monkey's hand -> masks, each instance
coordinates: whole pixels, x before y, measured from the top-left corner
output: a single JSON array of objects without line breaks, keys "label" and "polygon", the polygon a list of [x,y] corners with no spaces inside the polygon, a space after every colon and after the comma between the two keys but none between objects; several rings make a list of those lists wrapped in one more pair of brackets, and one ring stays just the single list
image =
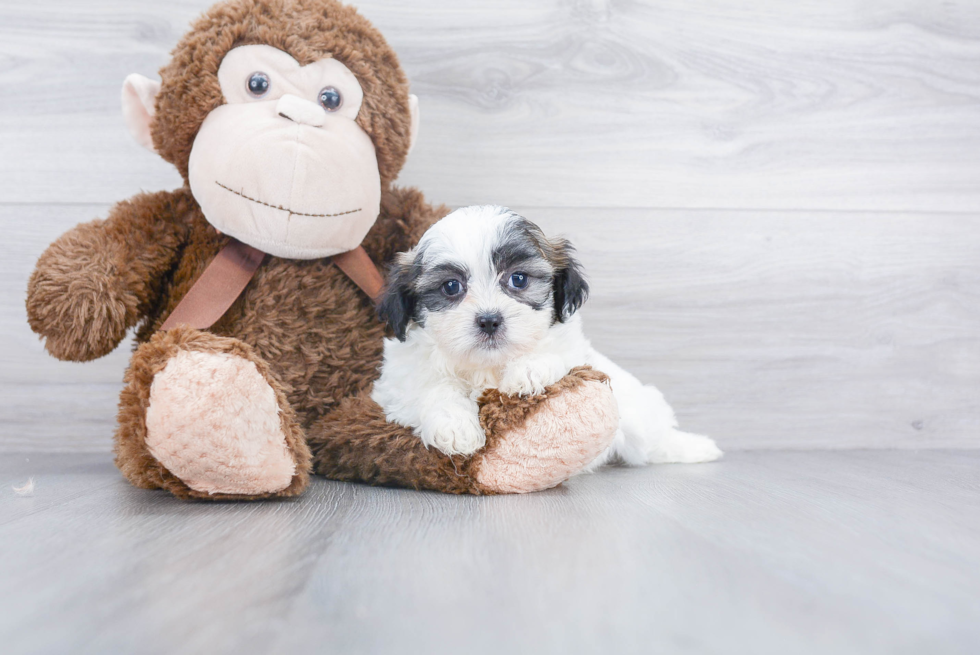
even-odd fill
[{"label": "monkey's hand", "polygon": [[61,360],[86,361],[100,357],[112,351],[123,338],[136,309],[136,302],[120,282],[114,252],[107,240],[101,220],[78,226],[55,241],[42,255],[28,283],[27,307],[29,324],[34,331],[45,339],[45,347],[54,356]]},{"label": "monkey's hand", "polygon": [[174,218],[175,201],[183,198],[183,192],[146,194],[116,205],[108,219],[81,224],[60,237],[42,254],[28,284],[26,305],[29,324],[45,341],[45,348],[60,360],[87,361],[106,355],[114,349],[124,337],[128,328],[136,325],[158,292],[160,278],[172,264],[183,237],[183,225]]},{"label": "monkey's hand", "polygon": [[532,396],[504,395],[499,389],[487,389],[480,398],[480,418],[488,436],[485,449],[469,461],[469,472],[484,493],[522,493],[550,488],[587,468],[613,441],[619,428],[619,411],[606,375],[587,367],[576,367],[556,383],[547,387],[544,393]]}]

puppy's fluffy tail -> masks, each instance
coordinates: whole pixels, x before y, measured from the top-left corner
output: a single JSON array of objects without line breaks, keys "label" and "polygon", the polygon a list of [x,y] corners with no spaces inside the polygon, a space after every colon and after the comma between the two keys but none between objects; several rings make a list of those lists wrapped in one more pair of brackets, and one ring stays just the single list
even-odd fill
[{"label": "puppy's fluffy tail", "polygon": [[613,392],[619,406],[621,433],[613,444],[609,459],[636,466],[651,463],[689,463],[713,461],[722,456],[722,452],[711,438],[679,430],[675,414],[659,390],[652,386],[642,384],[639,380],[604,356],[593,349],[589,364],[610,376]]}]

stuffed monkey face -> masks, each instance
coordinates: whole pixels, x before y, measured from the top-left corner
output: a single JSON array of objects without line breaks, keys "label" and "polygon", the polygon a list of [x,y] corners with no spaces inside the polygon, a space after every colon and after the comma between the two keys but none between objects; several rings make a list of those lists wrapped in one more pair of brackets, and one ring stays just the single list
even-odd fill
[{"label": "stuffed monkey face", "polygon": [[188,168],[190,187],[207,220],[221,231],[274,256],[301,259],[325,257],[358,247],[379,214],[381,185],[373,141],[355,121],[363,96],[358,80],[341,62],[328,58],[302,67],[289,55],[268,45],[252,45],[235,48],[226,55],[217,74],[226,103],[212,111],[203,123],[192,147]]},{"label": "stuffed monkey face", "polygon": [[[320,258],[351,250],[359,245],[375,221],[380,211],[381,178],[373,140],[356,121],[364,93],[356,77],[341,61],[328,57],[302,67],[290,54],[268,45],[246,45],[232,48],[221,61],[217,76],[225,103],[209,112],[193,141],[188,163],[188,183],[207,220],[217,229],[274,256],[298,259]],[[152,149],[149,126],[153,119],[153,98],[159,91],[159,84],[135,75],[128,78],[123,91],[124,114],[135,138]],[[418,126],[417,99],[410,97],[412,142]]]}]

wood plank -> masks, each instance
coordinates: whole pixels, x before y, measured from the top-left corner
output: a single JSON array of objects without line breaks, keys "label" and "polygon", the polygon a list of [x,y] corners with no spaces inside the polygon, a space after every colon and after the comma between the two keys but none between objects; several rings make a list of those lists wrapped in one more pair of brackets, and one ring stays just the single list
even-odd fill
[{"label": "wood plank", "polygon": [[551,233],[566,233],[579,246],[595,290],[584,312],[587,333],[599,349],[660,388],[677,411],[683,428],[716,436],[723,448],[980,447],[980,409],[975,392],[980,388],[980,239],[975,219],[952,215],[896,214],[535,209],[523,212]]},{"label": "wood plank", "polygon": [[[130,488],[103,455],[0,458],[0,589],[0,637],[5,653],[122,652],[282,653],[317,646],[334,652],[429,653],[464,646],[466,652],[648,653],[652,652],[855,653],[975,653],[980,647],[980,530],[980,453],[974,452],[740,452],[714,464],[607,470],[574,479],[556,490],[522,496],[476,498],[364,487],[316,479],[306,496],[291,502],[184,504],[164,494]],[[35,496],[15,498],[8,486],[35,475]]]},{"label": "wood plank", "polygon": [[[356,3],[386,35],[401,56],[423,110],[422,136],[402,179],[423,188],[438,200],[457,205],[491,202],[525,206],[576,206],[980,211],[980,11],[972,0],[935,3],[918,0],[832,1],[800,4],[765,0],[735,6],[721,0],[615,3],[610,0],[472,3],[438,0],[411,3],[375,0]],[[166,2],[41,0],[0,6],[0,80],[7,92],[0,108],[0,202],[113,202],[142,189],[170,188],[180,183],[172,169],[131,142],[121,122],[118,91],[127,72],[155,73],[194,15],[211,4],[210,0]]]},{"label": "wood plank", "polygon": [[[980,385],[980,236],[975,219],[946,214],[896,214],[619,210],[517,208],[552,234],[566,233],[579,248],[594,289],[584,311],[587,333],[599,349],[662,390],[676,409],[685,428],[715,436],[723,448],[979,448],[980,408],[975,394]],[[25,283],[39,253],[58,233],[78,221],[105,214],[105,206],[0,206],[0,222],[11,227],[9,256],[0,261],[0,359],[0,450],[106,450],[114,424],[116,395],[128,357],[128,345],[96,363],[70,364],[50,359],[27,326],[23,308]]]}]

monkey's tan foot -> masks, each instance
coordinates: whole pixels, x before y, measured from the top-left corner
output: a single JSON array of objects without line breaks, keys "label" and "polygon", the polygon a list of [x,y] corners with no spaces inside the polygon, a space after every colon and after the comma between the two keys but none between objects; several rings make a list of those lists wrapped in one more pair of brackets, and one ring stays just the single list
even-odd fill
[{"label": "monkey's tan foot", "polygon": [[192,489],[208,493],[241,494],[253,495],[280,491],[288,486],[295,472],[296,465],[286,444],[274,391],[258,371],[254,363],[241,357],[222,352],[179,351],[155,377],[151,387],[150,402],[146,412],[146,445],[153,456]]},{"label": "monkey's tan foot", "polygon": [[610,445],[618,429],[619,419],[618,408],[606,376],[587,367],[581,367],[573,370],[556,384],[546,388],[543,394],[528,398],[501,395],[497,390],[487,391],[481,399],[481,418],[489,435],[486,449],[474,457],[475,479],[480,486],[497,493],[525,493],[554,487],[582,470]]},{"label": "monkey's tan foot", "polygon": [[308,482],[309,450],[283,394],[264,361],[242,342],[187,328],[178,328],[158,334],[138,349],[126,377],[128,384],[121,397],[116,462],[133,484],[146,487],[164,487],[180,497],[215,498],[254,498],[297,495]]}]

